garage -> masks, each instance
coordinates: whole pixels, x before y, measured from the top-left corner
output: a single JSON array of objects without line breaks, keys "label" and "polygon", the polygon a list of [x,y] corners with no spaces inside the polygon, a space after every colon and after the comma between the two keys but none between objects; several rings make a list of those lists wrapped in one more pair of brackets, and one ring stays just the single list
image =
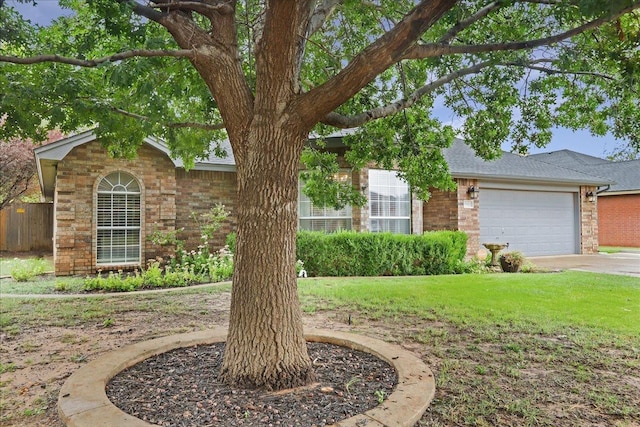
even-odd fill
[{"label": "garage", "polygon": [[489,188],[490,184],[481,185],[479,202],[480,243],[494,242],[509,243],[509,250],[517,250],[528,256],[575,254],[579,252],[578,215],[578,188],[573,191],[565,188],[552,191],[543,191],[539,189],[511,189]]}]

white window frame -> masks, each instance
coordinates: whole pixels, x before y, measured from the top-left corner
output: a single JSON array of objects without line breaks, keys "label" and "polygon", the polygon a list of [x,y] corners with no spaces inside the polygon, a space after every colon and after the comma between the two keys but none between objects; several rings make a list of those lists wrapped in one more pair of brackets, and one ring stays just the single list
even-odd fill
[{"label": "white window frame", "polygon": [[[298,230],[333,232],[344,230],[352,230],[353,226],[352,207],[348,205],[341,209],[337,210],[331,207],[315,207],[309,197],[304,194],[303,190],[304,182],[300,177],[298,185]],[[352,180],[352,171],[348,169],[340,169],[334,178],[343,182],[351,184]],[[303,227],[302,221],[317,221],[323,225],[318,229]],[[343,221],[347,224],[346,228],[339,228],[334,229],[328,226],[331,221]],[[308,204],[308,210],[303,208],[303,204]],[[301,215],[305,211],[310,213],[307,215]]]},{"label": "white window frame", "polygon": [[[403,234],[411,234],[411,194],[409,186],[406,182],[399,177],[397,171],[380,169],[369,169],[369,191],[368,195],[369,203],[369,230],[373,232],[389,232]],[[375,203],[383,206],[378,208],[381,209],[387,213],[383,215],[374,214],[373,204]],[[391,201],[391,195],[406,194],[407,200],[399,200]],[[406,227],[390,227],[388,223],[405,223]],[[404,209],[407,215],[394,215],[392,211],[398,211]],[[383,197],[374,201],[372,197],[373,192]],[[382,227],[373,227],[374,221],[382,222]],[[404,228],[407,232],[401,232],[395,231]],[[375,181],[385,181],[381,186]],[[392,209],[392,203],[397,205]],[[378,178],[373,176],[378,174]]]},{"label": "white window frame", "polygon": [[[122,171],[115,171],[102,178],[97,187],[95,214],[96,220],[96,266],[117,266],[140,265],[142,257],[142,237],[141,228],[142,212],[141,187],[137,179],[129,173]],[[114,237],[122,238],[122,243],[116,245]],[[107,234],[106,243],[102,243],[103,235]],[[133,243],[128,240],[133,237]],[[108,256],[103,254],[108,250]],[[120,250],[121,256],[116,255]]]}]

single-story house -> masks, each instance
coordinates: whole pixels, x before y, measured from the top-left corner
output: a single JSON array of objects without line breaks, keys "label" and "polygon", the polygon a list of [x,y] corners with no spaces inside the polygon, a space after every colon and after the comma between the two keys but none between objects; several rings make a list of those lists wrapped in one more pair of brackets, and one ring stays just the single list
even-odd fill
[{"label": "single-story house", "polygon": [[[417,199],[395,172],[372,167],[353,172],[345,163],[337,177],[366,193],[370,203],[361,208],[348,206],[343,209],[317,208],[300,190],[299,203],[299,229],[330,231],[344,229],[420,234],[429,230],[462,230],[469,234],[468,254],[473,255],[482,250],[482,243],[509,243],[509,249],[520,250],[527,255],[590,253],[597,252],[598,234],[596,205],[588,195],[594,193],[598,187],[613,184],[610,180],[506,152],[500,160],[488,162],[479,158],[459,139],[444,153],[458,190],[450,192],[434,190],[428,203]],[[54,262],[57,275],[91,274],[97,271],[130,268],[145,265],[146,260],[168,255],[168,250],[151,243],[147,238],[155,231],[168,232],[184,228],[188,246],[194,247],[200,243],[198,227],[190,218],[191,212],[204,212],[217,203],[222,203],[230,212],[229,220],[218,234],[214,243],[221,245],[226,235],[234,229],[237,202],[235,164],[231,148],[226,145],[227,157],[198,160],[192,169],[186,171],[181,161],[170,158],[168,147],[162,141],[148,137],[134,160],[110,158],[92,131],[87,131],[35,149],[38,173],[44,197],[54,202]],[[328,138],[326,149],[344,151],[340,137]]]},{"label": "single-story house", "polygon": [[598,229],[599,245],[606,246],[640,247],[640,159],[615,162],[567,150],[561,150],[548,153],[543,153],[530,156],[537,160],[608,178],[615,183],[598,188],[597,193]]}]

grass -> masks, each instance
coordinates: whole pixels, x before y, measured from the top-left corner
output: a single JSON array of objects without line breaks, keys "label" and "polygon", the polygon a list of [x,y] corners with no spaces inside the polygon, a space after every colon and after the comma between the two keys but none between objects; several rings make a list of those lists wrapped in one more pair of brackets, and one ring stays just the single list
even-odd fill
[{"label": "grass", "polygon": [[[328,328],[349,326],[349,330],[401,344],[423,358],[432,369],[436,379],[436,398],[417,426],[450,425],[504,425],[562,427],[602,424],[621,427],[640,424],[640,390],[634,385],[640,368],[640,284],[639,278],[569,271],[561,273],[520,274],[490,274],[422,277],[303,279],[299,281],[299,293],[306,319]],[[143,339],[223,324],[228,306],[219,305],[217,318],[212,307],[232,286],[224,284],[210,287],[177,289],[172,292],[55,298],[4,298],[0,307],[0,327],[11,345],[0,369],[7,376],[32,364],[83,363],[96,357],[96,348],[109,349],[105,343],[140,328]],[[34,423],[42,421],[42,405],[10,403],[8,399],[6,412],[18,426],[28,416]],[[60,353],[48,355],[48,344],[39,345],[31,332],[47,330],[47,339],[64,345]],[[46,385],[54,399],[61,382]],[[0,393],[11,397],[11,384],[0,385]],[[345,386],[352,391],[358,379],[354,378]]]},{"label": "grass", "polygon": [[602,253],[606,253],[613,254],[621,252],[640,252],[640,247],[633,248],[631,247],[606,246],[605,246],[599,246],[598,251]]},{"label": "grass", "polygon": [[83,279],[78,277],[56,277],[45,275],[35,277],[23,282],[19,282],[12,279],[0,279],[0,293],[7,294],[50,294],[62,292],[78,293],[83,291]]},{"label": "grass", "polygon": [[[523,323],[535,324],[541,331],[560,330],[577,327],[602,329],[625,334],[640,334],[640,282],[639,278],[568,271],[560,273],[534,274],[495,274],[461,275],[397,278],[331,278],[309,279],[300,282],[301,299],[307,303],[318,298],[317,307],[328,306],[352,307],[372,314],[389,315],[418,314],[432,319],[445,318],[460,323],[482,325],[505,323]],[[305,310],[312,311],[316,308],[312,302]]]},{"label": "grass", "polygon": [[181,288],[173,292],[143,295],[132,293],[116,297],[100,296],[58,298],[53,305],[51,299],[43,298],[5,298],[0,305],[0,328],[9,335],[18,335],[24,328],[49,326],[68,327],[80,326],[86,323],[98,324],[104,327],[113,326],[115,318],[128,312],[147,313],[153,313],[159,315],[195,315],[197,307],[186,305],[178,299],[185,296],[208,294],[216,294],[230,290],[230,284],[224,284],[201,289],[189,289]]},{"label": "grass", "polygon": [[0,276],[6,276],[10,275],[12,270],[19,268],[35,268],[40,269],[41,266],[44,271],[53,271],[53,264],[51,260],[46,258],[31,257],[27,258],[9,257],[0,257]]}]

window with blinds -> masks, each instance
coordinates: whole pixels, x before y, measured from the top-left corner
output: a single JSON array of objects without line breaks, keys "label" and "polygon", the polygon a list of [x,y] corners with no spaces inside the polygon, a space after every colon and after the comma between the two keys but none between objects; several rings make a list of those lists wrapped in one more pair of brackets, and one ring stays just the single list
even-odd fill
[{"label": "window with blinds", "polygon": [[[302,191],[304,183],[300,178],[298,192],[298,225],[300,230],[332,232],[343,230],[350,230],[352,227],[352,213],[351,206],[346,206],[341,209],[335,209],[331,207],[319,207],[315,206],[309,197]],[[341,182],[346,183],[351,183],[351,172],[348,170],[341,170],[336,174],[335,178]]]},{"label": "window with blinds", "polygon": [[387,232],[405,234],[409,234],[411,229],[410,223],[411,217],[411,198],[408,184],[399,177],[395,171],[370,169],[369,172],[369,201],[370,231],[375,232]]},{"label": "window with blinds", "polygon": [[129,174],[118,171],[108,175],[99,183],[97,193],[97,265],[108,265],[139,264],[141,257],[141,202],[140,186],[137,180]]}]

